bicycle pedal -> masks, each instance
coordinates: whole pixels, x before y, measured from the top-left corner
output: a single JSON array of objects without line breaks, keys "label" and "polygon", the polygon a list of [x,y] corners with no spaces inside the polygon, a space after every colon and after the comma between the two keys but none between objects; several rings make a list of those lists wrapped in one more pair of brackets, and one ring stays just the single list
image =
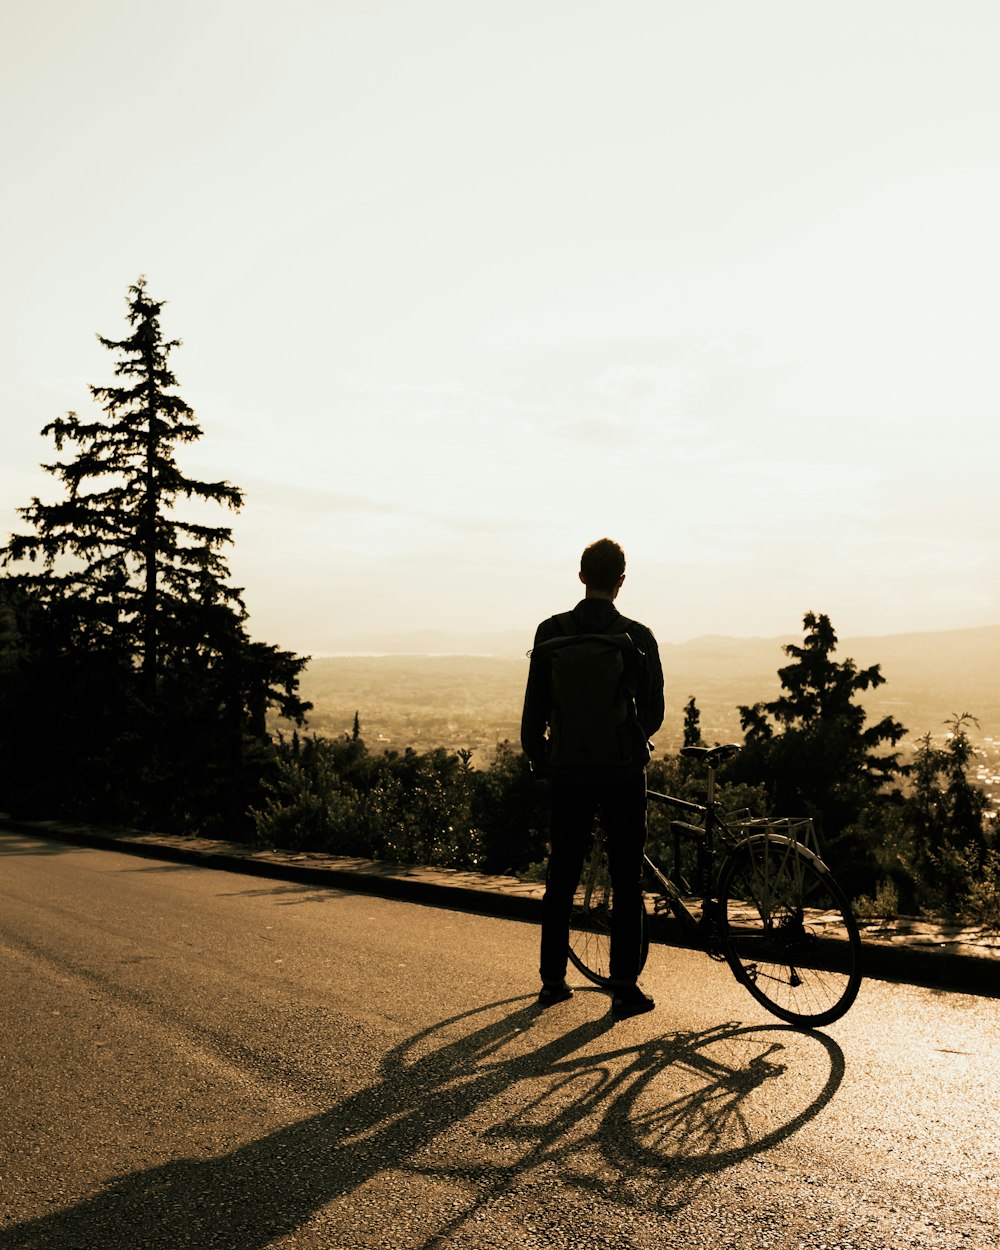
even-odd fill
[{"label": "bicycle pedal", "polygon": [[658,895],[653,899],[654,914],[658,915],[666,913],[670,908],[670,903],[668,899],[662,895]]}]

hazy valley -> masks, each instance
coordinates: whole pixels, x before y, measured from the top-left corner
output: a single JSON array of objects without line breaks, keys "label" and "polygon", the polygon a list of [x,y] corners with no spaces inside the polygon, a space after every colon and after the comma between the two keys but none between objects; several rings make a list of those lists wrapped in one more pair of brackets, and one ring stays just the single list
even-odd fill
[{"label": "hazy valley", "polygon": [[[349,733],[357,710],[363,736],[372,749],[428,748],[438,746],[471,748],[480,767],[489,760],[499,740],[518,741],[521,702],[528,665],[526,640],[517,635],[485,635],[475,638],[419,635],[373,640],[373,649],[404,651],[407,646],[482,650],[481,654],[381,654],[316,657],[310,662],[302,681],[303,694],[315,704],[309,728],[326,735]],[[975,735],[997,771],[997,745],[1000,741],[1000,626],[966,630],[847,639],[838,644],[837,659],[852,658],[860,668],[878,663],[887,682],[864,701],[870,719],[892,714],[907,727],[910,742],[927,731],[940,736],[949,717],[969,711],[980,723]],[[681,741],[683,705],[694,694],[700,711],[705,740],[741,740],[737,706],[775,697],[781,687],[776,672],[786,661],[781,645],[797,638],[708,637],[661,646],[667,690],[667,716],[656,742],[661,751],[674,749]]]}]

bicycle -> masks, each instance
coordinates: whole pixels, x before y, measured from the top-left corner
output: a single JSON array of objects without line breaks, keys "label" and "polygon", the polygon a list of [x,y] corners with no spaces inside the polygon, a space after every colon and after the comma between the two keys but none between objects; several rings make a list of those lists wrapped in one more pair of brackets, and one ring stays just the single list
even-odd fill
[{"label": "bicycle", "polygon": [[[860,935],[850,905],[821,856],[809,818],[733,820],[722,815],[716,800],[717,769],[742,749],[736,744],[682,747],[681,756],[702,761],[707,767],[707,802],[702,804],[649,790],[646,799],[700,818],[700,825],[677,819],[669,824],[674,841],[673,878],[644,853],[644,881],[654,896],[654,913],[672,912],[690,944],[727,963],[738,981],[769,1011],[795,1026],[818,1027],[840,1019],[855,1000],[862,979]],[[594,984],[609,987],[611,898],[609,870],[602,837],[597,832],[584,866],[571,920],[570,960]],[[681,845],[692,842],[697,852],[693,889],[681,872]],[[649,943],[649,917],[643,904],[641,968],[646,962]],[[684,901],[701,897],[700,915],[694,915]]]}]

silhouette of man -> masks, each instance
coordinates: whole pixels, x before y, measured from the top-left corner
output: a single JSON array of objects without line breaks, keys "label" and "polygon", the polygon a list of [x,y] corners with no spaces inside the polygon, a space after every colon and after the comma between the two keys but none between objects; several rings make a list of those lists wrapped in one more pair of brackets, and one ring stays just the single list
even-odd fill
[{"label": "silhouette of man", "polygon": [[571,908],[597,815],[605,832],[611,877],[613,905],[610,962],[613,1015],[619,1019],[653,1009],[654,1001],[637,986],[641,955],[642,859],[646,836],[646,798],[645,767],[649,758],[648,740],[661,726],[664,712],[662,668],[655,639],[648,627],[620,615],[614,604],[625,578],[625,557],[621,546],[606,537],[585,548],[578,573],[587,593],[571,612],[573,626],[579,634],[628,633],[640,655],[634,685],[633,749],[627,762],[600,766],[561,766],[551,759],[553,708],[551,662],[539,645],[567,633],[565,618],[550,617],[536,629],[522,716],[521,743],[535,773],[551,779],[551,843],[542,913],[539,1004],[546,1008],[573,995],[566,981]]}]

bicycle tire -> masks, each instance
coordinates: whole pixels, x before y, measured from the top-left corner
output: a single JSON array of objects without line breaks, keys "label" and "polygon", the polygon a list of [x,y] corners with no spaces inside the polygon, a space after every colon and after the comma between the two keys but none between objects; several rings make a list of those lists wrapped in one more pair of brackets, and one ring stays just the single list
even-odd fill
[{"label": "bicycle tire", "polygon": [[[610,871],[603,837],[597,836],[585,860],[570,919],[569,959],[586,978],[605,989],[611,986],[610,965],[612,899]],[[648,956],[649,936],[645,904],[641,902],[641,942],[639,972],[644,967]]]},{"label": "bicycle tire", "polygon": [[861,943],[858,927],[846,897],[821,859],[790,838],[772,834],[754,836],[735,848],[720,874],[719,898],[725,922],[724,951],[733,974],[765,1008],[783,1020],[799,1026],[816,1027],[838,1020],[854,1002],[861,982]]}]

